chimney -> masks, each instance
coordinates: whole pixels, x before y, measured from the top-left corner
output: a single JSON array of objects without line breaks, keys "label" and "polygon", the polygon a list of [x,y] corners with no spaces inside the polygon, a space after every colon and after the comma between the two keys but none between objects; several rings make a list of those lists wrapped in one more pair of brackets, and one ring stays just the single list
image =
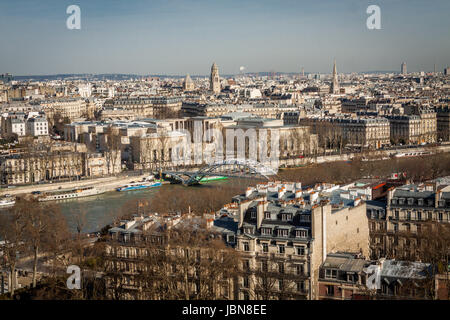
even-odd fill
[{"label": "chimney", "polygon": [[390,208],[391,200],[393,197],[395,189],[396,188],[392,187],[388,189],[387,194],[387,208]]},{"label": "chimney", "polygon": [[264,214],[265,210],[267,207],[267,205],[265,205],[266,201],[259,201],[257,207],[257,229],[260,229],[262,222],[264,218]]},{"label": "chimney", "polygon": [[301,190],[296,190],[295,193],[295,199],[299,199],[302,198],[302,190],[300,189]]},{"label": "chimney", "polygon": [[315,203],[317,201],[319,194],[319,193],[314,191],[312,192],[311,192],[310,196],[310,200],[311,204]]},{"label": "chimney", "polygon": [[435,208],[438,208],[439,206],[439,202],[441,199],[441,190],[439,190],[435,192]]},{"label": "chimney", "polygon": [[249,197],[253,192],[253,188],[249,187],[246,189],[246,195],[245,193],[246,197]]},{"label": "chimney", "polygon": [[278,190],[278,199],[281,199],[285,193],[285,188],[284,186],[282,187]]}]

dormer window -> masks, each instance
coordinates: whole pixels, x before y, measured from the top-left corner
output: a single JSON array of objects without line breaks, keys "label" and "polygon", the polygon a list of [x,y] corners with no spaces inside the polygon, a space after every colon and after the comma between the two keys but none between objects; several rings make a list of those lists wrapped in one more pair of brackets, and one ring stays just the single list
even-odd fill
[{"label": "dormer window", "polygon": [[271,219],[271,213],[269,212],[265,212],[265,219]]},{"label": "dormer window", "polygon": [[403,205],[405,201],[405,199],[404,198],[400,198],[399,200],[399,204]]},{"label": "dormer window", "polygon": [[300,215],[300,221],[303,222],[310,222],[310,215],[309,215],[304,214]]},{"label": "dormer window", "polygon": [[418,199],[418,205],[421,206],[422,206],[424,202],[423,199]]},{"label": "dormer window", "polygon": [[336,279],[337,277],[337,270],[330,269],[326,269],[325,272],[325,278],[332,279]]},{"label": "dormer window", "polygon": [[257,215],[258,214],[254,211],[252,211],[251,214],[250,213],[252,219],[256,219]]},{"label": "dormer window", "polygon": [[284,214],[286,213],[282,214],[282,221],[290,221],[291,219],[291,214]]},{"label": "dormer window", "polygon": [[278,229],[278,236],[281,237],[287,237],[289,233],[289,230],[287,229]]},{"label": "dormer window", "polygon": [[391,200],[391,203],[394,205],[398,204],[397,203],[397,199],[395,198]]},{"label": "dormer window", "polygon": [[253,228],[251,227],[245,227],[244,229],[244,233],[251,234],[253,234]]},{"label": "dormer window", "polygon": [[296,230],[296,237],[299,238],[306,238],[307,236],[307,230]]},{"label": "dormer window", "polygon": [[264,235],[270,235],[268,236],[272,235],[272,229],[270,228],[264,227],[262,228],[261,229],[261,234]]},{"label": "dormer window", "polygon": [[414,203],[414,199],[412,198],[408,198],[408,205],[413,205]]}]

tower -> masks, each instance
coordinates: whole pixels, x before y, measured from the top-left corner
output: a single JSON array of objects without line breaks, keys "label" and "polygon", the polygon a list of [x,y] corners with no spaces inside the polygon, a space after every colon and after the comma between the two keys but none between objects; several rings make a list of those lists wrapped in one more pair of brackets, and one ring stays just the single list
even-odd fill
[{"label": "tower", "polygon": [[401,67],[401,73],[402,75],[406,75],[407,73],[407,67],[406,62],[402,62]]},{"label": "tower", "polygon": [[218,67],[215,62],[214,62],[211,68],[210,81],[210,90],[215,93],[220,93],[221,89],[220,85],[220,81]]},{"label": "tower", "polygon": [[339,84],[337,75],[336,60],[334,60],[333,73],[332,79],[332,83],[330,87],[330,93],[334,94],[338,94],[340,92],[339,88]]},{"label": "tower", "polygon": [[186,91],[190,91],[194,90],[194,84],[189,74],[187,74],[185,80],[183,84],[183,90]]}]

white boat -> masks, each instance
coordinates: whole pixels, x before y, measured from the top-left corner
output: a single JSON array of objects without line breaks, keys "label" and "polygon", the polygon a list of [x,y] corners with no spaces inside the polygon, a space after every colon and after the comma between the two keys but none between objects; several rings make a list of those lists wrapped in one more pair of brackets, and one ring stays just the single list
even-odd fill
[{"label": "white boat", "polygon": [[4,198],[0,200],[0,208],[2,207],[6,207],[13,206],[15,203],[16,202],[14,198]]},{"label": "white boat", "polygon": [[157,187],[161,186],[163,184],[161,182],[151,181],[145,181],[143,182],[138,182],[130,183],[121,187],[117,188],[116,190],[120,192],[127,191],[144,189],[148,188]]},{"label": "white boat", "polygon": [[70,189],[54,191],[45,193],[44,192],[40,198],[39,196],[39,201],[46,201],[63,200],[84,197],[91,196],[100,194],[106,192],[100,190],[95,187],[82,187],[80,188]]}]

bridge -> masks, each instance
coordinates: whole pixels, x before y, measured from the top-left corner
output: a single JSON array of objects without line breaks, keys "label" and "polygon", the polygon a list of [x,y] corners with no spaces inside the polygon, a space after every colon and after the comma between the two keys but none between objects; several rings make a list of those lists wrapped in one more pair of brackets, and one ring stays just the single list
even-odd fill
[{"label": "bridge", "polygon": [[200,180],[207,176],[218,176],[259,179],[265,179],[270,180],[270,176],[274,176],[278,173],[273,169],[258,162],[253,160],[241,159],[226,159],[228,160],[218,161],[204,167],[197,171],[162,171],[162,178],[187,185],[187,186],[199,184]]}]

